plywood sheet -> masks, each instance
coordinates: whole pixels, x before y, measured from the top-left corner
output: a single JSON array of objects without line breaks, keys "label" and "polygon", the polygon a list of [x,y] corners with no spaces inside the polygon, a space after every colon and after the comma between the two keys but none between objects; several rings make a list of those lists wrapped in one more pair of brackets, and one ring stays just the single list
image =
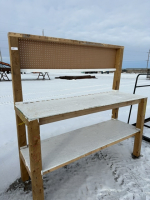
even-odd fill
[{"label": "plywood sheet", "polygon": [[[106,145],[111,146],[109,145],[113,144],[118,141],[125,139],[129,136],[134,134],[138,132],[140,130],[133,126],[117,120],[111,120],[104,122],[76,130],[53,137],[50,138],[41,142],[42,158],[42,172],[44,173],[52,171],[82,157],[89,154],[94,151],[95,152],[102,147],[106,147]],[[20,150],[25,160],[25,162],[30,170],[29,151],[28,147],[26,147]]]},{"label": "plywood sheet", "polygon": [[32,120],[52,116],[74,112],[81,110],[85,110],[91,108],[96,108],[109,105],[116,104],[123,102],[127,102],[132,100],[136,100],[144,98],[143,96],[132,94],[128,94],[113,90],[109,92],[108,92],[93,94],[81,96],[69,97],[70,98],[54,99],[46,100],[34,102],[19,102],[15,103],[15,107],[23,113],[23,114],[29,121]]}]

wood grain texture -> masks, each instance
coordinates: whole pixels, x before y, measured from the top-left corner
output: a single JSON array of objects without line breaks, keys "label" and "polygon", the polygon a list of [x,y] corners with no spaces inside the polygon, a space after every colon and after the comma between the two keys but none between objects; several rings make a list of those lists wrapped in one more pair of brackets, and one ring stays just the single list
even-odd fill
[{"label": "wood grain texture", "polygon": [[20,112],[20,110],[15,107],[16,115],[21,119],[24,124],[28,125],[28,121],[24,115]]},{"label": "wood grain texture", "polygon": [[[18,50],[11,50],[11,47],[18,47],[18,38],[10,37],[8,37],[9,45],[10,61],[11,65],[12,79],[13,95],[14,103],[14,105],[16,101],[17,102],[23,101],[22,92],[21,78],[20,71],[20,65],[19,54]],[[26,133],[25,126],[23,123],[21,126],[18,124],[22,123],[22,120],[17,116],[19,115],[15,114],[16,116],[17,135],[18,141],[18,147],[19,153],[20,165],[21,177],[23,181],[25,181],[29,179],[29,176],[27,171],[20,157],[20,147],[25,146],[27,142],[26,139]]]},{"label": "wood grain texture", "polygon": [[16,46],[14,42],[13,47],[19,47],[20,69],[32,69],[34,72],[34,69],[115,69],[115,63],[116,51],[123,48],[122,46],[97,43],[89,42],[85,41],[81,41],[66,39],[49,37],[32,35],[26,34],[12,33],[8,33],[8,37],[18,41],[18,46]]},{"label": "wood grain texture", "polygon": [[116,70],[114,74],[113,85],[112,89],[115,90],[119,90],[120,82],[121,72],[122,68],[123,54],[124,48],[119,48],[121,49],[118,49],[116,53],[115,66]]},{"label": "wood grain texture", "polygon": [[[113,85],[112,89],[117,90],[119,90],[120,82],[120,80],[122,68],[123,54],[124,48],[121,48],[117,50],[115,64],[116,71],[114,73]],[[118,114],[119,108],[115,108],[117,109],[113,109],[112,112],[112,118],[116,119],[118,118]]]},{"label": "wood grain texture", "polygon": [[92,46],[99,47],[108,48],[112,48],[116,49],[123,48],[123,46],[115,45],[108,44],[98,43],[91,42],[85,41],[81,41],[68,39],[58,38],[51,37],[41,36],[35,35],[25,34],[15,33],[9,32],[8,35],[9,36],[20,38],[27,39],[35,40],[40,41],[50,42],[48,41],[61,43],[72,44],[77,45]]},{"label": "wood grain texture", "polygon": [[41,172],[42,170],[42,166],[41,151],[41,147],[40,134],[39,125],[37,120],[35,120],[30,122],[29,121],[28,128],[28,132],[29,148],[30,164],[30,168],[32,184],[32,190],[33,200],[44,200],[44,196],[43,183]]},{"label": "wood grain texture", "polygon": [[27,170],[30,177],[31,179],[31,173],[29,168],[26,164],[26,162],[20,150],[20,157],[22,161],[23,162],[25,167],[26,167],[26,171]]},{"label": "wood grain texture", "polygon": [[22,90],[21,80],[20,67],[20,63],[19,50],[12,50],[11,47],[17,47],[18,49],[18,38],[12,37],[8,37],[9,43],[9,47],[10,61],[11,67],[12,79],[13,93],[14,103],[17,102],[23,101]]},{"label": "wood grain texture", "polygon": [[144,123],[145,115],[146,110],[147,98],[143,99],[142,99],[140,103],[139,102],[138,111],[137,118],[136,127],[140,129],[140,132],[137,134],[136,134],[134,142],[133,155],[137,157],[141,156],[140,155],[141,149],[142,138],[143,132],[143,127]]},{"label": "wood grain texture", "polygon": [[[29,180],[29,176],[28,171],[27,171],[25,166],[23,162],[22,161],[20,153],[20,147],[22,147],[26,145],[27,145],[26,134],[25,124],[22,124],[22,120],[16,115],[16,122],[17,130],[18,146],[19,155],[20,163],[20,168],[22,181],[26,181]],[[19,125],[20,124],[22,125]]]}]

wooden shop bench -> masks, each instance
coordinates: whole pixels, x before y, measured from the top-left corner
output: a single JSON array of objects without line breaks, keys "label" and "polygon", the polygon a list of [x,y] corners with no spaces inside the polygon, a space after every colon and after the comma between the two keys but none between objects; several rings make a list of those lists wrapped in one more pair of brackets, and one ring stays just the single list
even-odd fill
[{"label": "wooden shop bench", "polygon": [[[14,106],[16,114],[16,120],[20,161],[21,179],[26,182],[31,176],[33,200],[44,200],[43,182],[42,177],[45,174],[55,170],[79,159],[93,153],[94,153],[135,135],[133,151],[134,156],[139,157],[140,155],[143,127],[147,98],[139,95],[129,94],[119,92],[120,78],[124,47],[120,46],[88,42],[63,39],[23,34],[12,33],[8,33],[10,56],[12,71],[12,78],[14,101]],[[97,70],[114,71],[114,76],[112,90],[108,92],[64,98],[47,100],[32,102],[23,102],[23,98],[22,91],[20,71],[25,70],[35,71],[37,69],[48,70],[52,71],[67,70],[95,71]],[[40,138],[40,125],[89,114],[103,111],[112,109],[112,119],[96,124],[72,131],[41,141]],[[137,124],[136,127],[125,123],[118,120],[118,108],[134,104],[138,104]],[[26,138],[26,131],[25,126],[27,126],[28,138],[28,145]]]}]

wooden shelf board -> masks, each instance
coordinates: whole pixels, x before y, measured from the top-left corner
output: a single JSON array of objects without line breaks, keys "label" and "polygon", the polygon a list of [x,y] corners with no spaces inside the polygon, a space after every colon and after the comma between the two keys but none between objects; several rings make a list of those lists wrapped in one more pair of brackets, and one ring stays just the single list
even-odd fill
[{"label": "wooden shelf board", "polygon": [[[50,138],[41,142],[42,160],[42,174],[48,173],[68,164],[77,160],[92,153],[94,153],[102,149],[117,143],[134,135],[140,131],[140,130],[133,126],[125,123],[118,120],[113,119],[108,121],[82,128]],[[29,152],[29,147],[23,147],[20,151],[27,169],[31,170],[30,169]]]},{"label": "wooden shelf board", "polygon": [[[99,72],[103,71],[107,72],[105,71],[109,71],[113,72],[117,70],[114,68],[107,69],[105,68],[103,69],[20,69],[21,72],[25,72],[29,73],[34,72],[42,72],[57,73],[65,73],[80,72],[88,72],[95,71]],[[83,75],[82,73],[81,75]]]},{"label": "wooden shelf board", "polygon": [[[43,124],[47,122],[42,121],[43,120],[47,121],[46,120],[46,118],[48,118],[47,123],[51,122],[50,120],[55,121],[62,120],[62,119],[74,117],[101,111],[114,108],[116,107],[126,106],[129,104],[139,103],[136,101],[140,101],[142,98],[146,98],[139,95],[123,93],[115,90],[112,90],[112,91],[94,94],[79,96],[65,98],[57,99],[53,99],[40,101],[32,102],[18,102],[15,104],[16,110],[17,110],[22,113],[25,118],[27,121],[31,121],[36,119],[40,119],[41,121],[39,124]],[[72,114],[68,116],[67,116],[70,112]]]}]

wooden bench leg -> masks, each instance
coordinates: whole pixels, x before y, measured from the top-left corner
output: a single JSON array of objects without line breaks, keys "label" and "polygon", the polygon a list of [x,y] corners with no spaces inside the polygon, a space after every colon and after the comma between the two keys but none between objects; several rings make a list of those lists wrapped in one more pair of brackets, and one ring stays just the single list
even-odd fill
[{"label": "wooden bench leg", "polygon": [[114,119],[118,119],[118,114],[119,108],[115,108],[117,109],[113,109],[112,112],[112,118]]},{"label": "wooden bench leg", "polygon": [[31,174],[32,188],[33,200],[44,200],[44,197],[43,182],[41,173],[42,169],[41,151],[41,150],[40,131],[39,126],[37,119],[33,121],[29,122],[28,127],[28,133],[29,147],[30,165]]},{"label": "wooden bench leg", "polygon": [[140,132],[136,134],[134,142],[134,145],[133,154],[135,157],[139,157],[140,156],[141,146],[142,141],[143,129],[144,121],[145,117],[146,107],[147,99],[145,98],[146,99],[142,99],[138,106],[138,111],[137,118],[136,127],[140,129]]},{"label": "wooden bench leg", "polygon": [[19,154],[20,164],[20,168],[22,181],[24,181],[24,182],[28,180],[29,180],[29,175],[20,156],[20,147],[25,146],[27,145],[26,138],[26,132],[25,125],[21,119],[16,115],[16,122],[17,128],[18,144]]}]

